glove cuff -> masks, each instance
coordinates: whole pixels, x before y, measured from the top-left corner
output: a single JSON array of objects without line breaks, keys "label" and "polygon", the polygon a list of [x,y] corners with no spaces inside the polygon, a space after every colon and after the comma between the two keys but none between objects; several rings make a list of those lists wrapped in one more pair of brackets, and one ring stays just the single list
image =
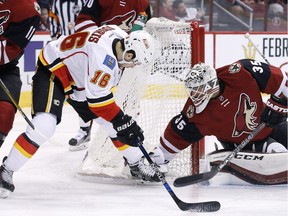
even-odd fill
[{"label": "glove cuff", "polygon": [[275,112],[280,113],[284,115],[287,115],[288,111],[287,102],[287,100],[279,98],[273,95],[271,95],[270,100],[269,98],[266,104],[267,107]]},{"label": "glove cuff", "polygon": [[121,109],[116,116],[111,120],[112,125],[113,124],[117,122],[123,118],[124,114],[124,113]]},{"label": "glove cuff", "polygon": [[274,95],[272,95],[270,96],[270,100],[271,100],[277,103],[283,105],[281,106],[286,106],[287,108],[287,98],[285,97],[278,97]]}]

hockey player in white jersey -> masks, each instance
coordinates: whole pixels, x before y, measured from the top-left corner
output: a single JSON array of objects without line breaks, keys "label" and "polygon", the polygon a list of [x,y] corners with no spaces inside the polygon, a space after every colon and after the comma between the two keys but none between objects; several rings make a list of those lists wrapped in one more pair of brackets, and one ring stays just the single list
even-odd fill
[{"label": "hockey player in white jersey", "polygon": [[[131,117],[124,114],[120,107],[115,103],[111,89],[118,84],[120,80],[125,68],[134,67],[138,65],[146,66],[152,62],[154,51],[154,42],[152,37],[146,31],[139,31],[133,32],[129,35],[115,25],[108,25],[89,31],[79,32],[65,37],[61,37],[57,40],[49,43],[42,50],[39,56],[36,72],[33,78],[33,86],[32,93],[33,97],[32,112],[33,119],[32,120],[35,130],[28,126],[25,132],[18,136],[8,156],[4,161],[0,169],[0,193],[2,190],[2,197],[8,196],[15,188],[12,179],[13,173],[21,168],[36,152],[43,143],[54,134],[56,127],[61,121],[63,105],[66,98],[72,98],[80,104],[75,104],[78,114],[86,121],[99,117],[106,119],[108,131],[116,130],[118,140],[131,146],[137,146],[137,139],[144,140],[143,131]],[[122,151],[123,155],[126,159],[131,169],[132,175],[138,175],[145,180],[154,181],[159,181],[152,169],[141,160],[142,154],[138,147],[130,147],[126,151]]]}]

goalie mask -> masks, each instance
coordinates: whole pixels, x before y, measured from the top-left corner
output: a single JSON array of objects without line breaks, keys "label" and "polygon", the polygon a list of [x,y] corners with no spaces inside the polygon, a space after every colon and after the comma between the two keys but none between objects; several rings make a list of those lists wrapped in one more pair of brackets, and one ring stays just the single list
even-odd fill
[{"label": "goalie mask", "polygon": [[213,96],[216,92],[218,92],[220,88],[219,86],[219,82],[215,69],[211,67],[210,66],[200,62],[200,63],[194,65],[192,69],[190,69],[186,76],[184,81],[187,92],[193,103],[195,107],[196,111],[196,113],[201,113],[206,107],[209,101]]},{"label": "goalie mask", "polygon": [[130,51],[134,54],[134,58],[132,59],[132,63],[136,65],[140,65],[145,66],[149,65],[152,62],[154,53],[154,49],[155,45],[154,44],[154,40],[150,34],[145,31],[141,30],[139,30],[131,33],[125,38],[124,39],[124,48],[122,56],[122,60],[117,63],[124,64],[131,64],[130,60],[129,62],[125,61],[124,57],[126,53]]}]

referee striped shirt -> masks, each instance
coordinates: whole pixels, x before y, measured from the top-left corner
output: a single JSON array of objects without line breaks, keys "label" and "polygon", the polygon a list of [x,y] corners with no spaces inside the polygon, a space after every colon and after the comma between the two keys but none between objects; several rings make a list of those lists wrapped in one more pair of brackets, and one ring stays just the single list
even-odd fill
[{"label": "referee striped shirt", "polygon": [[57,36],[57,38],[61,35],[69,35],[73,33],[74,33],[74,26],[76,18],[80,11],[86,1],[87,0],[54,0],[52,6],[51,11],[49,16],[50,24],[50,34],[52,38]]}]

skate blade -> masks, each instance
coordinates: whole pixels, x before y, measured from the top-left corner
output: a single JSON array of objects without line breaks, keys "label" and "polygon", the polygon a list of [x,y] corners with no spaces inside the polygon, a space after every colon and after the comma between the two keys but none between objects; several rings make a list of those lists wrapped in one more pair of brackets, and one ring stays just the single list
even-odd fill
[{"label": "skate blade", "polygon": [[77,146],[73,146],[69,145],[69,151],[78,151],[83,150],[88,148],[88,145],[84,143],[82,144]]},{"label": "skate blade", "polygon": [[5,199],[8,197],[9,197],[10,193],[10,191],[6,189],[2,188],[0,188],[0,198]]}]

